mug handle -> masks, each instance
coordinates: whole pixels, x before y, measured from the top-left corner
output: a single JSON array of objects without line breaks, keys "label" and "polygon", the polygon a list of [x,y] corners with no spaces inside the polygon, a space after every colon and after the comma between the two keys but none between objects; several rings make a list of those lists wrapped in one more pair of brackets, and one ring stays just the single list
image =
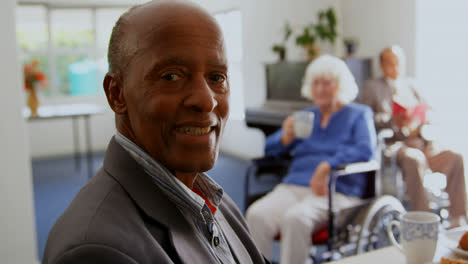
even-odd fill
[{"label": "mug handle", "polygon": [[397,247],[399,250],[403,252],[403,248],[402,247],[396,240],[393,233],[392,227],[395,226],[399,229],[400,229],[400,222],[393,219],[387,227],[387,233],[389,238],[393,245]]}]

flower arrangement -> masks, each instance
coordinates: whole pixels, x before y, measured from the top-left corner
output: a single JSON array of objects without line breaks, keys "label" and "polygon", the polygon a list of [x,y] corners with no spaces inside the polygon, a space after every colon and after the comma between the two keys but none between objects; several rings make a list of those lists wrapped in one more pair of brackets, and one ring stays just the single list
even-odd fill
[{"label": "flower arrangement", "polygon": [[40,103],[35,89],[47,88],[47,80],[45,74],[39,70],[39,63],[37,60],[33,60],[28,64],[24,64],[24,89],[29,92],[27,99],[27,104],[31,112],[31,117],[35,117],[38,116],[38,109]]},{"label": "flower arrangement", "polygon": [[39,70],[39,62],[36,60],[32,60],[29,64],[25,64],[24,67],[24,87],[26,91],[30,91],[35,89],[37,87],[42,88],[46,88],[47,86],[47,79],[45,74]]}]

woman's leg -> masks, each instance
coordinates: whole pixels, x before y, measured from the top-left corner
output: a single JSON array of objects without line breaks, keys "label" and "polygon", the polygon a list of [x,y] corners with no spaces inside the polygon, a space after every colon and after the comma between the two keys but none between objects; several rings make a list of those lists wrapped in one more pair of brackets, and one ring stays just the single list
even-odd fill
[{"label": "woman's leg", "polygon": [[[303,264],[308,257],[310,247],[312,243],[311,238],[312,233],[319,230],[327,225],[328,217],[328,196],[316,196],[308,187],[304,187],[304,199],[299,203],[288,210],[284,218],[281,228],[281,259],[280,263],[297,264]],[[334,199],[334,209],[339,210],[344,208],[353,206],[361,200],[349,197],[336,192]]]},{"label": "woman's leg", "polygon": [[279,184],[274,190],[262,198],[253,203],[248,209],[246,213],[246,220],[252,236],[257,246],[266,258],[270,259],[272,255],[272,245],[273,239],[280,231],[280,225],[287,209],[298,203],[299,199],[291,189],[296,188],[293,185]]}]

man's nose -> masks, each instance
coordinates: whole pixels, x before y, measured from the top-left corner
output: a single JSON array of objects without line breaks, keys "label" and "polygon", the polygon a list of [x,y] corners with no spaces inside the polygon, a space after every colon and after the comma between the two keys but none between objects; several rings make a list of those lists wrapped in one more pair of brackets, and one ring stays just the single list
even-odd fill
[{"label": "man's nose", "polygon": [[215,94],[209,85],[204,77],[198,77],[193,79],[191,84],[189,96],[185,99],[184,104],[185,106],[193,109],[198,112],[212,112],[218,103],[215,98]]}]

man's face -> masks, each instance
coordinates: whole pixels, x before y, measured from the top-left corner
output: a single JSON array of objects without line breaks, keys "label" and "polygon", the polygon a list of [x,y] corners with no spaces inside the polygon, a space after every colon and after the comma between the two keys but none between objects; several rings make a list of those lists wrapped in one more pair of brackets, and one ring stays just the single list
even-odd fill
[{"label": "man's face", "polygon": [[400,71],[400,66],[398,58],[391,50],[386,50],[382,53],[380,65],[381,69],[384,74],[385,77],[388,78],[395,80],[399,77]]},{"label": "man's face", "polygon": [[227,65],[221,32],[213,22],[205,17],[188,13],[161,23],[161,16],[152,15],[147,20],[137,24],[138,51],[131,60],[124,79],[124,95],[128,110],[128,121],[136,144],[143,148],[155,159],[174,172],[191,173],[206,171],[212,168],[217,157],[219,142],[229,113],[229,87],[227,73]]}]

